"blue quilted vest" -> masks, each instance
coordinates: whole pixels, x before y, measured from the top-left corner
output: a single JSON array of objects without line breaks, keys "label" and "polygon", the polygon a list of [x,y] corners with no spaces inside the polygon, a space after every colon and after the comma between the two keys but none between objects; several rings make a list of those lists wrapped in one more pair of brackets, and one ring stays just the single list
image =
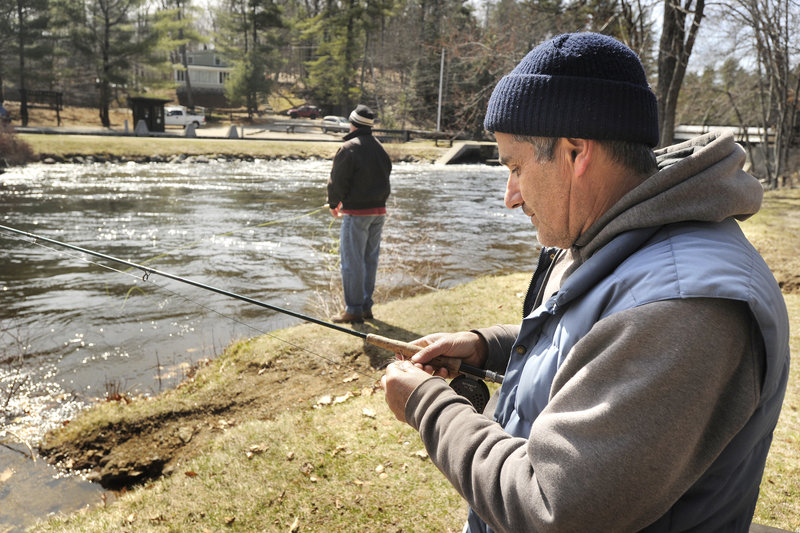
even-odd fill
[{"label": "blue quilted vest", "polygon": [[[554,376],[570,350],[599,320],[616,312],[667,299],[705,297],[746,301],[757,322],[765,344],[766,358],[765,375],[759,404],[752,418],[696,483],[678,500],[668,512],[643,531],[746,532],[752,519],[765,461],[782,404],[789,371],[788,316],[782,295],[767,265],[745,237],[734,220],[730,219],[720,224],[685,223],[631,231],[620,235],[598,251],[568,278],[559,292],[530,313],[523,321],[509,361],[494,417],[513,436],[528,438],[532,423],[548,403]],[[471,533],[492,531],[471,510],[467,524]],[[535,278],[530,290],[536,290]]]}]

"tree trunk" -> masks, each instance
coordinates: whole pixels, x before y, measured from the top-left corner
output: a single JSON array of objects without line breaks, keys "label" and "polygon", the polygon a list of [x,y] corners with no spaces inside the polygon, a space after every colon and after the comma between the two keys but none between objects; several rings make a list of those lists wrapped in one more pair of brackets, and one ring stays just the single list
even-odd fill
[{"label": "tree trunk", "polygon": [[350,109],[354,106],[349,97],[349,89],[351,81],[350,76],[352,69],[354,52],[355,38],[355,10],[356,0],[349,0],[348,8],[346,32],[346,38],[344,56],[344,66],[346,75],[342,80],[341,94],[345,96],[346,109]]},{"label": "tree trunk", "polygon": [[104,33],[102,49],[102,73],[99,81],[100,85],[99,106],[99,117],[104,128],[110,128],[109,110],[110,92],[109,80],[110,70],[110,50],[111,46],[110,31],[110,21],[108,13],[104,12]]},{"label": "tree trunk", "polygon": [[[693,0],[685,0],[685,5],[681,6],[678,0],[665,0],[662,31],[658,59],[658,77],[657,92],[660,123],[660,146],[671,145],[674,140],[675,117],[678,99],[688,63],[703,14],[705,0],[697,0],[692,11]],[[686,25],[687,15],[694,13],[688,29]]]},{"label": "tree trunk", "polygon": [[[189,109],[194,110],[194,102],[187,57],[187,52],[185,43],[180,44],[180,52],[181,62],[184,69],[184,74],[186,90],[186,104]],[[183,15],[183,5],[179,1],[178,6],[178,20],[182,25]],[[178,33],[178,38],[182,41],[184,37],[183,28],[181,24]]]},{"label": "tree trunk", "polygon": [[25,24],[22,0],[17,0],[18,30],[19,64],[19,81],[20,103],[20,118],[22,126],[27,126],[29,121],[26,82],[24,36],[25,32],[24,26]]}]

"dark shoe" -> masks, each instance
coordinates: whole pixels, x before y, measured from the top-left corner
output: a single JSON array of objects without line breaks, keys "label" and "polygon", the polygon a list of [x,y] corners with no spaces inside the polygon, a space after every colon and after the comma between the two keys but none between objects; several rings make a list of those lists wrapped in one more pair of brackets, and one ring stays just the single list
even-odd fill
[{"label": "dark shoe", "polygon": [[351,314],[346,311],[342,311],[339,315],[333,317],[332,320],[335,323],[359,323],[363,322],[363,315]]},{"label": "dark shoe", "polygon": [[374,318],[373,314],[371,310],[364,312],[363,317],[363,319],[370,319],[370,320]]}]

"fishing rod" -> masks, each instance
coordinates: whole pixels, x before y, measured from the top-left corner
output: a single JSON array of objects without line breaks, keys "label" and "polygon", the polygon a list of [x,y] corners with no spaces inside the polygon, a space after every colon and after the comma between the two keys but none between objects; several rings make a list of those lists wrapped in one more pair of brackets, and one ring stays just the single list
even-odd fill
[{"label": "fishing rod", "polygon": [[[357,331],[307,315],[287,309],[190,279],[78,246],[3,225],[0,225],[0,229],[38,241],[45,242],[140,270],[144,273],[142,278],[144,282],[153,274],[265,308],[344,333],[361,338],[369,344],[398,353],[408,358],[422,349],[418,346],[379,335]],[[426,363],[437,368],[447,368],[449,372],[465,374],[473,378],[502,384],[503,376],[492,371],[478,368],[463,363],[460,359],[441,356],[437,357]]]}]

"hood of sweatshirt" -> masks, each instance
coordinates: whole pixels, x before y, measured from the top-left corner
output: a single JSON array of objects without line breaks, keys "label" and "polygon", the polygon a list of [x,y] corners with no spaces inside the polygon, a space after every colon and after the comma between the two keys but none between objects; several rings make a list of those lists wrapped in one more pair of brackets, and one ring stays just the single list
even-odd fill
[{"label": "hood of sweatshirt", "polygon": [[576,242],[569,252],[577,266],[618,235],[629,230],[686,221],[720,222],[731,217],[743,220],[756,213],[760,208],[764,189],[758,180],[744,171],[745,153],[742,147],[735,143],[731,131],[711,133],[655,151],[659,170],[624,196],[595,222]]}]

